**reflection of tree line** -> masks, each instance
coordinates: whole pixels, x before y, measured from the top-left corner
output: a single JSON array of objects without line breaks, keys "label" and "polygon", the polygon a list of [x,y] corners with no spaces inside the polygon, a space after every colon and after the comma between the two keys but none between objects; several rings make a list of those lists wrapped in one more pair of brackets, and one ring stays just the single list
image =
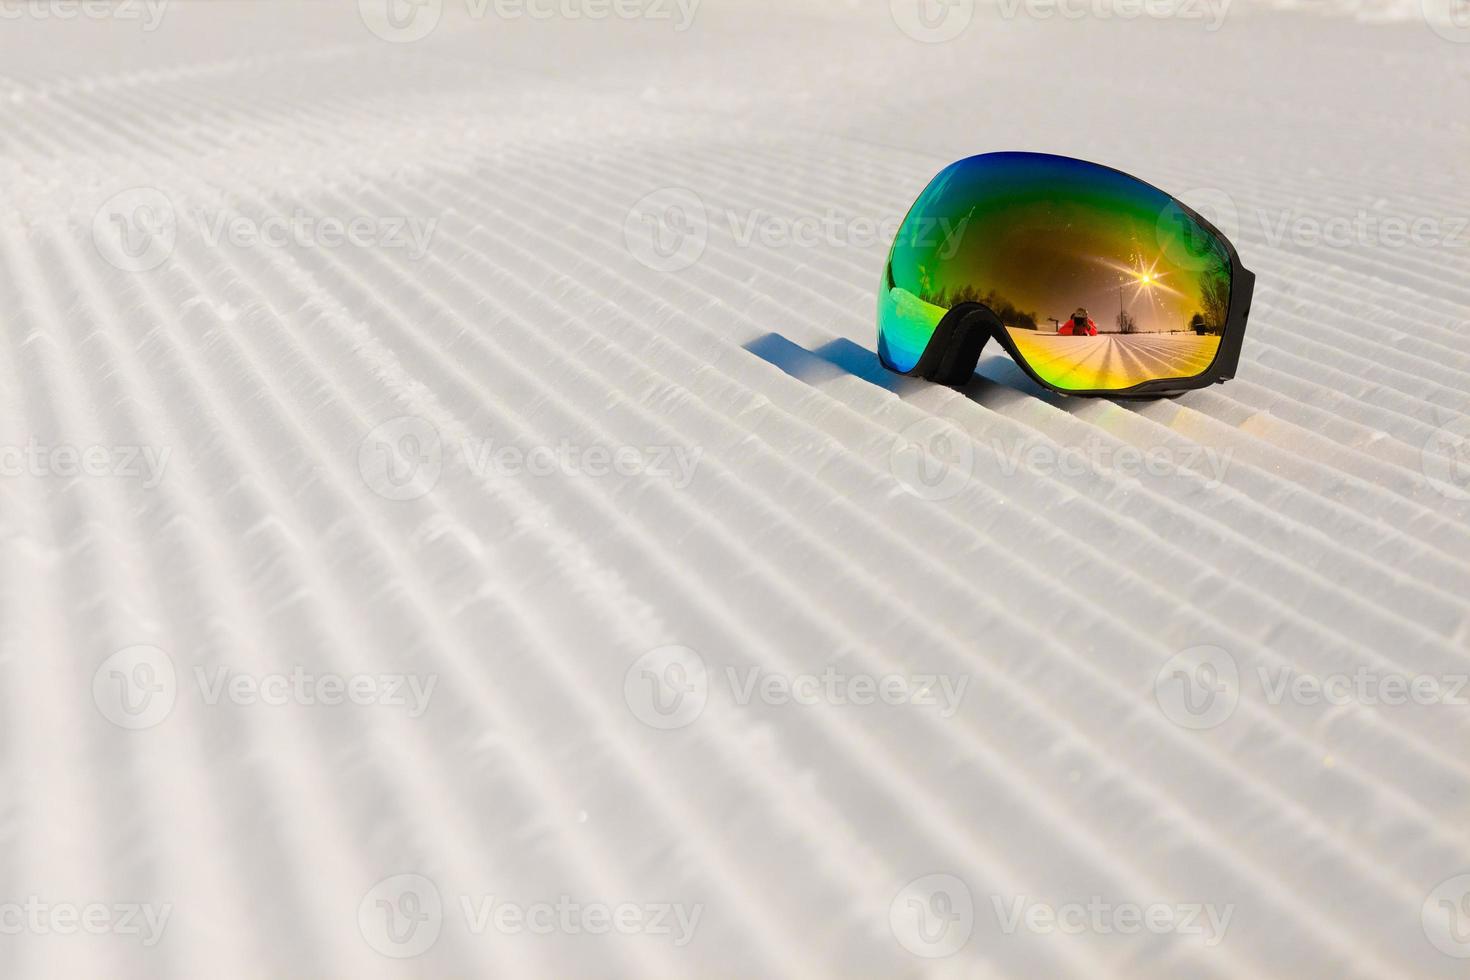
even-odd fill
[{"label": "reflection of tree line", "polygon": [[1007,326],[1036,330],[1036,312],[1025,312],[1018,309],[1009,301],[1002,297],[993,289],[983,293],[974,285],[966,284],[949,293],[942,288],[931,294],[922,295],[921,299],[930,304],[946,309],[951,309],[963,303],[972,302],[986,305]]},{"label": "reflection of tree line", "polygon": [[1205,335],[1221,335],[1227,317],[1230,297],[1230,279],[1228,274],[1219,270],[1212,270],[1201,278],[1200,288],[1202,309],[1196,312],[1191,319],[1192,326],[1197,316],[1204,326],[1202,331],[1196,328],[1196,332]]},{"label": "reflection of tree line", "polygon": [[[1168,333],[1191,332],[1206,336],[1221,336],[1228,312],[1230,293],[1229,273],[1214,269],[1200,279],[1200,308],[1187,319],[1181,330],[1159,331]],[[1006,326],[1037,330],[1037,313],[1020,310],[993,289],[983,292],[975,285],[965,284],[951,291],[941,289],[920,296],[925,302],[947,310],[966,302],[980,303],[988,307]],[[1138,330],[1134,317],[1121,311],[1117,331],[1130,334]],[[1066,322],[1052,319],[1053,323]]]}]

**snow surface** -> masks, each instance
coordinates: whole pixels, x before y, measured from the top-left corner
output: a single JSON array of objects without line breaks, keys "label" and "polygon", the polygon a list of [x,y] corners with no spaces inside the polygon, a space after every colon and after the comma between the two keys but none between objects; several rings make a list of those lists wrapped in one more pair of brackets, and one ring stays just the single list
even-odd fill
[{"label": "snow surface", "polygon": [[[1463,976],[1470,946],[1470,707],[1374,703],[1396,677],[1445,685],[1470,670],[1469,47],[1407,6],[1230,7],[1218,31],[1193,18],[1050,17],[978,5],[952,40],[921,41],[905,3],[703,2],[685,30],[673,19],[534,19],[430,0],[431,33],[366,4],[201,1],[104,17],[54,2],[6,7],[0,27],[0,787],[0,972],[7,976]],[[887,375],[874,358],[874,297],[889,229],[933,173],[955,158],[996,148],[1058,152],[1114,164],[1183,197],[1230,232],[1259,281],[1238,379],[1167,402],[1069,400],[1038,391],[995,349],[964,391]],[[372,685],[405,674],[428,702],[325,705],[308,680]],[[1283,679],[1367,678],[1334,704],[1270,692]],[[855,678],[932,703],[848,704],[821,684]],[[556,903],[584,910],[541,931],[515,927],[514,911]],[[160,938],[117,921],[128,903],[168,914]],[[782,698],[782,679],[813,673],[816,705]],[[1181,921],[1190,906],[1230,916],[1222,936]],[[107,907],[94,936],[63,917],[92,903]],[[628,905],[627,935],[584,915]],[[1166,932],[1127,917],[1156,906]]]}]

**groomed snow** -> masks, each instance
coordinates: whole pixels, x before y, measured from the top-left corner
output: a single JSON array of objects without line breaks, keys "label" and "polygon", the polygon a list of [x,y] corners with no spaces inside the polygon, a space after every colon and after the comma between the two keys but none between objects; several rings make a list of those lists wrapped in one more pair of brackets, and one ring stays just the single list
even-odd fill
[{"label": "groomed snow", "polygon": [[[0,970],[16,977],[881,976],[1462,976],[1470,945],[1470,693],[1455,680],[1470,672],[1470,131],[1470,37],[1413,7],[1208,5],[1193,16],[1046,15],[1033,4],[786,3],[626,1],[633,19],[516,16],[517,5],[193,2],[103,8],[9,2],[0,36]],[[887,375],[874,358],[874,298],[890,230],[931,175],[955,158],[998,148],[1064,153],[1116,165],[1181,196],[1229,232],[1259,280],[1238,379],[1167,402],[1067,400],[1037,390],[994,348],[963,391]]]}]

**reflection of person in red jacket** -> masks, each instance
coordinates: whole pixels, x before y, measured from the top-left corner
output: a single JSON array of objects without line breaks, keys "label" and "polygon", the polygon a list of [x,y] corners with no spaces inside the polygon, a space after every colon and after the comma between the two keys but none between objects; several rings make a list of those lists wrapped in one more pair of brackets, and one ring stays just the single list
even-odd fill
[{"label": "reflection of person in red jacket", "polygon": [[1098,331],[1095,322],[1091,320],[1086,309],[1079,306],[1070,319],[1062,323],[1058,329],[1058,334],[1065,336],[1096,336]]}]

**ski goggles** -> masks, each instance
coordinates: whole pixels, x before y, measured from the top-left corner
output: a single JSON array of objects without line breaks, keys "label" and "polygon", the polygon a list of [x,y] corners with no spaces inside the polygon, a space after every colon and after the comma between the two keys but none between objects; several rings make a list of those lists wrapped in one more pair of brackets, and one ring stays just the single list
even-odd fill
[{"label": "ski goggles", "polygon": [[941,171],[919,196],[897,232],[878,293],[878,352],[888,370],[954,386],[970,379],[986,341],[993,336],[1028,376],[1048,389],[1074,395],[1165,396],[1233,378],[1238,362],[1255,280],[1224,235],[1195,211],[1149,184],[1111,168],[1071,158],[1036,153],[1002,152],[962,159]]}]

